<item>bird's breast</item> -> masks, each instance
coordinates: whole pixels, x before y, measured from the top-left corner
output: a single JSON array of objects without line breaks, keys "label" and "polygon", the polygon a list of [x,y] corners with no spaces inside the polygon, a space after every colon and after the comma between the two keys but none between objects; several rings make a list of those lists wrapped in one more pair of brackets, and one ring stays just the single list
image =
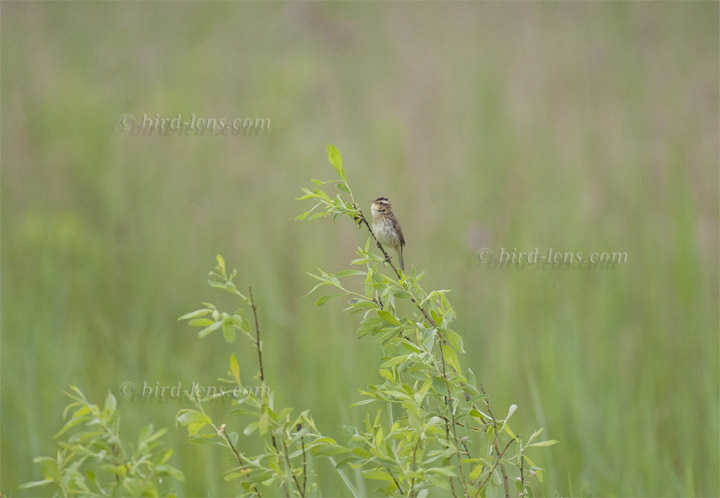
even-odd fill
[{"label": "bird's breast", "polygon": [[386,245],[392,246],[396,245],[395,237],[390,224],[382,221],[378,222],[373,222],[372,229],[373,227],[373,232],[378,240],[381,244]]}]

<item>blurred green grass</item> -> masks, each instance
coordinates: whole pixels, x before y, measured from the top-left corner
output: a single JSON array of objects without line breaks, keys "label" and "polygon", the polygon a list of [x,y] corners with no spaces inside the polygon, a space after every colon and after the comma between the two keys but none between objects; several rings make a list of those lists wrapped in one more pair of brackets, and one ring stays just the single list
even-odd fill
[{"label": "blurred green grass", "polygon": [[[339,438],[341,424],[358,420],[348,405],[356,399],[354,388],[376,381],[377,346],[354,336],[356,318],[341,315],[342,302],[316,309],[303,294],[312,286],[306,271],[343,268],[366,238],[347,223],[292,221],[306,207],[292,200],[310,178],[330,178],[324,143],[340,147],[354,192],[367,197],[390,196],[407,235],[407,261],[427,271],[426,288],[450,288],[468,351],[463,364],[472,367],[501,412],[517,402],[516,429],[522,434],[541,426],[561,444],[533,456],[548,472],[544,491],[565,496],[718,496],[718,437],[718,3],[471,4],[276,3],[31,3],[2,4],[1,88],[2,236],[2,447],[0,465],[4,493],[22,495],[16,485],[40,477],[31,458],[54,452],[52,436],[61,425],[62,390],[72,382],[98,401],[123,382],[212,384],[226,370],[227,352],[219,336],[200,341],[176,317],[215,296],[207,289],[204,278],[218,252],[239,269],[239,282],[253,285],[265,334],[268,376],[283,404],[311,409],[321,429]],[[110,126],[125,113],[271,119],[271,129],[253,137],[111,136]],[[628,264],[605,270],[471,269],[466,262],[484,245],[496,249],[628,252]],[[167,437],[187,478],[181,495],[228,496],[236,489],[220,479],[227,458],[213,449],[188,445],[180,428]],[[127,435],[149,422],[170,427],[180,402],[133,403],[120,401]],[[319,467],[325,496],[345,495],[342,484],[327,467]]]}]

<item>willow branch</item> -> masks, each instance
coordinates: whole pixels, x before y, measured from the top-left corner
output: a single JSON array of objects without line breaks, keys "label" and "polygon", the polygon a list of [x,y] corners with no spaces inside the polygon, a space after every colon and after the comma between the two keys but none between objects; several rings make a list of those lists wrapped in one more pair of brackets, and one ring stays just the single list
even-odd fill
[{"label": "willow branch", "polygon": [[[488,482],[492,475],[492,474],[500,463],[500,459],[504,454],[508,448],[516,439],[511,439],[505,446],[501,451],[498,459],[490,470],[488,474],[478,488],[476,496],[479,496],[479,493]],[[509,492],[506,487],[506,493],[510,493]]]},{"label": "willow branch", "polygon": [[[416,444],[414,445],[412,455],[412,470],[414,474],[416,470],[416,463],[417,451],[419,446],[422,439],[422,435],[420,435]],[[415,498],[415,477],[412,477],[411,481],[410,498]],[[402,489],[401,492],[402,494]]]},{"label": "willow branch", "polygon": [[[466,495],[467,491],[466,478],[464,472],[457,433],[455,416],[452,404],[450,385],[446,372],[446,364],[442,347],[440,347],[441,368],[442,376],[445,382],[447,391],[446,404],[451,419],[452,427],[452,432],[456,449],[456,454],[458,462],[458,467],[462,478],[460,482]],[[395,267],[390,256],[377,238],[363,213],[356,205],[359,216],[360,222],[364,224],[375,241],[378,248],[385,257],[386,262],[390,265],[399,281],[402,277],[402,272]],[[434,327],[440,336],[441,344],[448,344],[442,333],[438,324],[430,315],[411,293],[410,299],[424,316],[427,321]],[[408,287],[404,285],[408,291]]]},{"label": "willow branch", "polygon": [[296,476],[293,470],[293,467],[290,459],[289,454],[288,448],[286,442],[283,442],[283,446],[284,454],[287,466],[296,487],[300,496],[304,498],[305,494],[304,490]]},{"label": "willow branch", "polygon": [[502,457],[504,450],[501,451],[498,443],[497,436],[498,431],[496,418],[495,418],[486,393],[482,385],[479,387],[484,396],[483,399],[488,410],[488,412],[492,420],[494,433],[493,444],[500,466],[502,476],[504,485],[506,498],[510,498],[509,482],[505,464],[501,462]]},{"label": "willow branch", "polygon": [[260,379],[263,384],[265,380],[264,375],[262,356],[262,344],[260,340],[260,330],[257,315],[257,308],[255,304],[252,291],[252,287],[249,287],[250,302],[253,313],[255,325],[256,333],[256,342],[258,354],[259,368]]},{"label": "willow branch", "polygon": [[[227,433],[226,426],[227,425],[223,424],[219,428],[218,433],[223,436],[228,445],[234,454],[242,470],[248,472],[252,471],[246,465],[242,457],[229,437]],[[259,498],[261,496],[257,488],[253,488],[253,490]]]}]

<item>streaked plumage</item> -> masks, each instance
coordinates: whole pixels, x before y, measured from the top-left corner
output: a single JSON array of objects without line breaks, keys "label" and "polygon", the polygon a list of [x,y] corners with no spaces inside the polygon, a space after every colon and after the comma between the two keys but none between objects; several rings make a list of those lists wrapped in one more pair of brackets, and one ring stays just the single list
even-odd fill
[{"label": "streaked plumage", "polygon": [[393,248],[397,252],[401,270],[404,271],[403,250],[405,243],[403,232],[397,219],[392,211],[392,205],[388,198],[381,196],[371,202],[371,208],[373,219],[372,227],[373,233],[380,243],[384,246]]}]

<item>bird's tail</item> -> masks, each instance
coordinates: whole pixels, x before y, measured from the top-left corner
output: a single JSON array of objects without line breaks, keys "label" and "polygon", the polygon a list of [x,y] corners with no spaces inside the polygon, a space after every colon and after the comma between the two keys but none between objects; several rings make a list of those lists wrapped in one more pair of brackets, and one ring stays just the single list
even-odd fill
[{"label": "bird's tail", "polygon": [[398,256],[401,270],[404,272],[404,266],[403,253],[403,249],[401,245],[398,251]]}]

